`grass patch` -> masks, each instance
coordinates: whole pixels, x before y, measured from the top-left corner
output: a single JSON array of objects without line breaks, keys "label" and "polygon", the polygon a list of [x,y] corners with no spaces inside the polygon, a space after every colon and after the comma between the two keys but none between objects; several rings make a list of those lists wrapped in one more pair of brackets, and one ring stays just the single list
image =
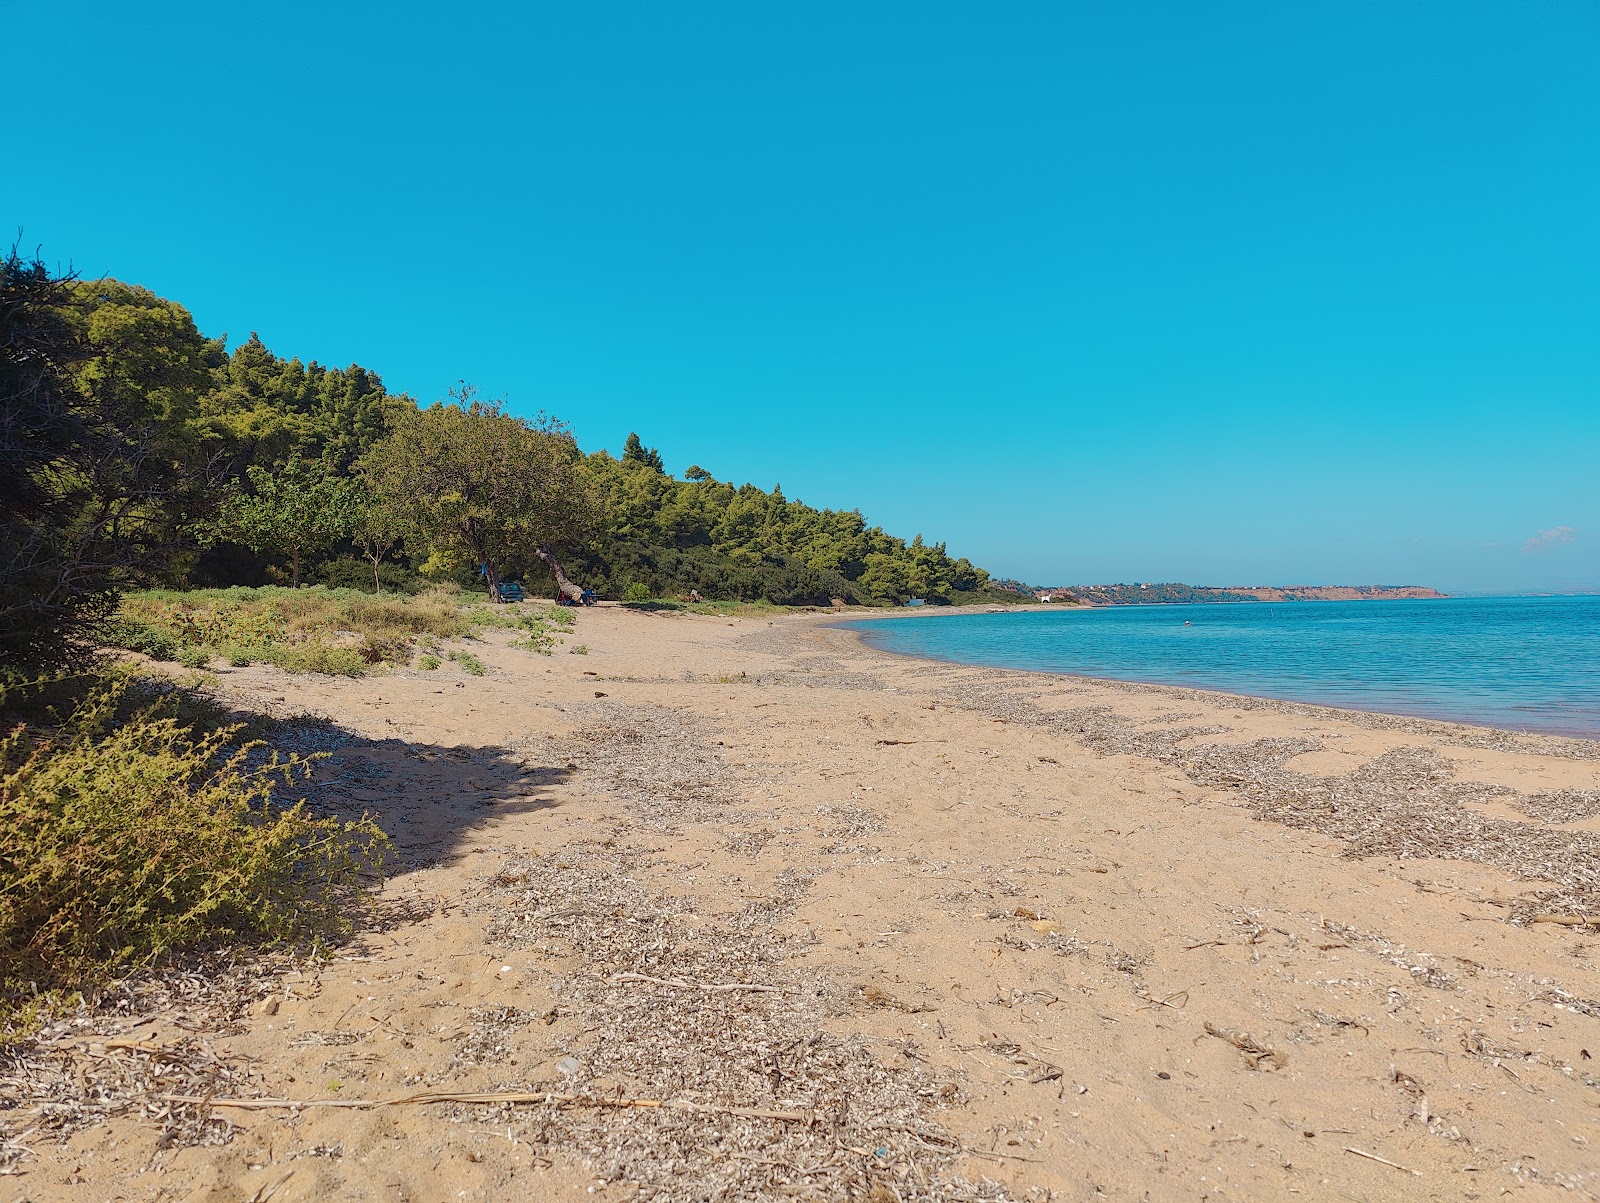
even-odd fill
[{"label": "grass patch", "polygon": [[534,623],[564,627],[571,627],[575,621],[572,609],[568,607],[524,601],[520,603],[476,603],[462,607],[460,612],[463,619],[473,631],[484,629],[515,629]]},{"label": "grass patch", "polygon": [[381,663],[409,663],[415,641],[466,636],[473,624],[451,594],[437,590],[417,597],[380,596],[349,589],[261,587],[181,592],[147,591],[128,595],[105,633],[107,643],[161,659],[175,659],[189,667],[202,667],[214,653],[234,663],[269,663],[292,672],[358,675]]},{"label": "grass patch", "polygon": [[202,646],[194,645],[183,645],[178,648],[176,659],[181,666],[191,669],[204,669],[209,665],[211,657],[209,652]]},{"label": "grass patch", "polygon": [[442,662],[439,656],[431,652],[425,652],[418,658],[418,668],[425,671],[432,671],[437,669],[441,666]]},{"label": "grass patch", "polygon": [[25,1011],[39,1011],[37,995],[89,990],[112,976],[155,963],[175,950],[213,941],[269,943],[343,934],[351,927],[345,903],[367,876],[381,871],[390,843],[371,819],[349,822],[313,816],[301,801],[284,806],[279,793],[309,766],[301,757],[259,759],[212,703],[124,672],[109,677],[76,678],[43,686],[0,685],[0,709],[14,711],[26,700],[29,716],[0,740],[0,1030]]},{"label": "grass patch", "polygon": [[312,673],[358,677],[365,673],[378,662],[367,655],[359,648],[343,647],[313,642],[307,642],[279,647],[267,647],[256,650],[256,657],[260,662],[274,665],[289,673]]},{"label": "grass patch", "polygon": [[479,677],[486,675],[487,670],[482,661],[470,652],[455,650],[448,653],[448,658],[459,665],[467,674]]},{"label": "grass patch", "polygon": [[529,610],[522,613],[516,627],[517,634],[510,640],[510,646],[550,656],[558,645],[560,637],[570,631],[573,620],[570,612],[553,606],[547,613]]},{"label": "grass patch", "polygon": [[157,661],[175,661],[180,643],[179,639],[170,631],[141,622],[119,617],[109,621],[102,633],[103,640],[110,645],[143,654]]}]

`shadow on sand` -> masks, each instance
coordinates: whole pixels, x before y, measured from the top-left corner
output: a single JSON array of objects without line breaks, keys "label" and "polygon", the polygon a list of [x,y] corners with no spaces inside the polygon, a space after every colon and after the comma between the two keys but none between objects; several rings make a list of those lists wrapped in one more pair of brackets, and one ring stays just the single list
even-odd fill
[{"label": "shadow on sand", "polygon": [[569,776],[570,766],[533,764],[526,755],[501,746],[438,746],[395,738],[371,739],[323,718],[295,717],[270,721],[262,736],[270,747],[284,753],[319,754],[308,780],[296,780],[292,789],[279,794],[285,801],[303,796],[316,812],[350,820],[369,814],[392,839],[396,851],[388,873],[395,875],[448,862],[468,832],[500,818],[552,808],[551,788]]}]

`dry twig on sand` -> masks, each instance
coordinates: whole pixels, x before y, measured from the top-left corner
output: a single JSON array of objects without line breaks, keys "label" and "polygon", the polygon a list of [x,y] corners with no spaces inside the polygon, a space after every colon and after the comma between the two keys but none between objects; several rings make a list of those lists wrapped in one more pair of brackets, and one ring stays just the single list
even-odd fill
[{"label": "dry twig on sand", "polygon": [[728,983],[708,983],[688,981],[681,978],[666,979],[633,972],[615,974],[608,979],[611,984],[642,983],[678,989],[703,991],[710,993],[764,992],[777,993],[796,993],[795,989],[790,987],[753,983],[732,982]]},{"label": "dry twig on sand", "polygon": [[1347,1145],[1344,1151],[1362,1158],[1406,1172],[1418,1177],[1422,1176],[1421,1172],[1404,1166],[1380,1156]]},{"label": "dry twig on sand", "polygon": [[1259,1070],[1263,1062],[1267,1062],[1275,1069],[1283,1069],[1286,1064],[1286,1057],[1281,1053],[1256,1041],[1246,1033],[1242,1033],[1219,1027],[1206,1020],[1203,1026],[1206,1034],[1223,1040],[1231,1044],[1242,1052],[1250,1068]]}]

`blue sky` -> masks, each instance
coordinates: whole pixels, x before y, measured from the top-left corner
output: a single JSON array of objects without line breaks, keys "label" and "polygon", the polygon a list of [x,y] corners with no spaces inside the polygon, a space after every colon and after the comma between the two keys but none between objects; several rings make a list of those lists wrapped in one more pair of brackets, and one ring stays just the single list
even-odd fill
[{"label": "blue sky", "polygon": [[190,307],[203,330],[332,364],[362,363],[426,402],[463,377],[525,413],[544,407],[573,423],[585,448],[619,447],[634,428],[678,471],[692,463],[820,505],[857,507],[895,533],[939,539],[997,573],[1043,583],[1162,579],[1204,583],[1426,583],[1453,591],[1600,588],[1600,26],[1593,0],[1539,3],[1161,4],[730,3],[148,5],[12,0],[6,17],[8,92],[27,99],[0,187],[0,222],[54,261],[143,284]]}]

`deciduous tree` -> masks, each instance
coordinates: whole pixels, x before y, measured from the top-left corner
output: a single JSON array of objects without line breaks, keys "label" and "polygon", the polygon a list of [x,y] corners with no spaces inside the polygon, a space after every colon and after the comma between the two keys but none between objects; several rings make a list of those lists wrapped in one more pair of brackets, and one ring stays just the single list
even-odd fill
[{"label": "deciduous tree", "polygon": [[284,555],[290,558],[292,587],[298,587],[303,557],[325,550],[339,540],[352,534],[359,515],[359,501],[354,482],[333,475],[321,464],[306,463],[294,452],[284,467],[276,471],[253,465],[247,470],[250,490],[239,488],[224,502],[215,533],[258,552]]},{"label": "deciduous tree", "polygon": [[427,554],[424,570],[454,570],[465,564],[481,566],[492,598],[498,600],[502,577],[565,545],[583,541],[591,528],[595,508],[572,436],[563,424],[542,414],[529,422],[505,413],[498,402],[478,401],[475,390],[464,384],[452,392],[453,404],[439,403],[402,419],[392,434],[369,450],[360,466],[377,505],[406,529],[408,550]]}]

